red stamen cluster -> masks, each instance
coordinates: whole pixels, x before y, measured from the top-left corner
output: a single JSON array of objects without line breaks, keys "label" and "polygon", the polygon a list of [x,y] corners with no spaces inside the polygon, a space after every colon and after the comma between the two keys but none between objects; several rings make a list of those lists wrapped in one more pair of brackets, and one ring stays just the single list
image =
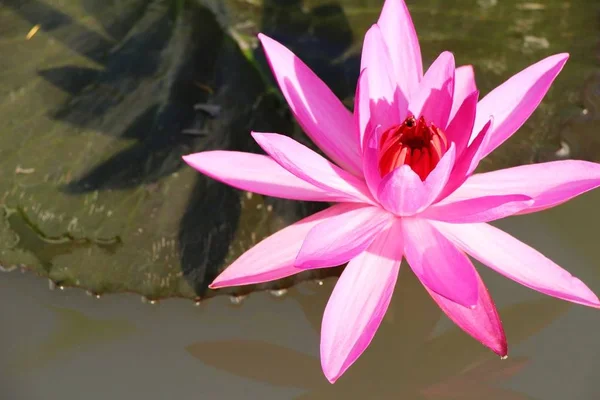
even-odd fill
[{"label": "red stamen cluster", "polygon": [[435,167],[448,148],[448,144],[445,134],[433,124],[428,125],[422,115],[417,121],[413,116],[409,116],[402,124],[392,127],[384,132],[380,140],[378,160],[379,172],[382,177],[404,164],[409,165],[414,172],[424,181],[429,174]]}]

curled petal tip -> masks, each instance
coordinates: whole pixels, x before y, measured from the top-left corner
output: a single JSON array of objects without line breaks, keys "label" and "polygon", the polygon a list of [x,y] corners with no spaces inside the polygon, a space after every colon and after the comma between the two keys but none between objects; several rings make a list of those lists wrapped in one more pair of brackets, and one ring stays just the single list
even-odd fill
[{"label": "curled petal tip", "polygon": [[580,286],[580,301],[575,301],[576,303],[593,308],[600,309],[600,301],[594,292],[586,286],[584,282],[579,279],[580,278],[573,277],[573,286]]},{"label": "curled petal tip", "polygon": [[343,374],[339,372],[329,371],[327,369],[323,364],[322,366],[323,372],[326,378],[330,384],[334,384],[339,378],[339,377]]},{"label": "curled petal tip", "polygon": [[326,358],[321,355],[321,365],[323,373],[326,378],[330,384],[334,384],[343,374],[347,368],[340,370],[333,367],[328,363]]},{"label": "curled petal tip", "polygon": [[493,351],[496,355],[500,356],[503,360],[507,358],[508,356],[508,344],[506,338],[507,337],[503,334],[502,336],[497,339],[496,343],[484,344],[487,347]]},{"label": "curled petal tip", "polygon": [[262,42],[265,39],[270,39],[270,38],[261,32],[260,31],[257,35],[258,39]]},{"label": "curled petal tip", "polygon": [[508,357],[508,347],[506,342],[505,342],[501,344],[501,347],[499,351],[496,351],[496,353],[500,356],[502,360],[506,360]]},{"label": "curled petal tip", "polygon": [[224,286],[223,283],[219,281],[219,278],[216,278],[212,283],[208,285],[208,288],[214,290],[222,288]]},{"label": "curled petal tip", "polygon": [[445,50],[440,53],[440,56],[443,56],[445,58],[449,58],[454,59],[454,55],[451,51]]},{"label": "curled petal tip", "polygon": [[321,364],[323,373],[330,384],[334,384],[346,371],[351,365],[346,365],[341,367],[341,369],[337,368],[334,366],[330,365],[330,363],[326,361],[325,357],[321,356]]},{"label": "curled petal tip", "polygon": [[570,57],[570,53],[560,53],[553,56],[548,57],[547,60],[550,60],[555,61],[557,66],[561,69],[562,69]]}]

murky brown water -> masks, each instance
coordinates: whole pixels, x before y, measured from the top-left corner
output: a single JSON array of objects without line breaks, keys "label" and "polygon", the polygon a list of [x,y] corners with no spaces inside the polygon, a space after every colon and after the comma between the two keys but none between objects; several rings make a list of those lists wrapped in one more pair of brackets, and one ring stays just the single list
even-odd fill
[{"label": "murky brown water", "polygon": [[[404,267],[389,310],[370,348],[334,386],[321,373],[318,357],[320,319],[335,279],[284,282],[276,287],[297,284],[288,290],[253,293],[245,297],[218,296],[195,304],[193,300],[167,299],[152,305],[154,298],[210,296],[205,286],[218,269],[262,236],[316,208],[243,195],[212,184],[178,163],[181,153],[214,148],[253,149],[247,140],[249,128],[282,130],[301,137],[263,76],[260,53],[253,54],[253,32],[263,29],[299,52],[350,105],[362,35],[379,13],[381,0],[308,1],[292,0],[115,1],[0,0],[0,192],[3,206],[0,221],[0,262],[5,266],[23,264],[45,277],[14,271],[0,274],[0,398],[9,400],[182,399],[342,399],[592,400],[600,397],[599,312],[542,296],[479,267],[497,305],[509,339],[509,358],[503,361],[453,326],[436,307],[408,269]],[[453,49],[460,64],[475,63],[478,82],[484,93],[523,67],[551,53],[569,51],[573,56],[549,95],[528,124],[484,164],[485,169],[567,157],[600,161],[600,82],[597,55],[599,6],[583,0],[565,1],[423,0],[409,2],[428,64],[440,50]],[[500,221],[497,225],[548,255],[600,294],[600,248],[598,238],[600,190],[546,212]],[[215,104],[226,111],[215,118],[188,113],[198,101]],[[48,276],[58,285],[84,287],[49,290]],[[27,40],[37,23],[41,29]],[[104,296],[86,295],[85,288]],[[108,294],[130,290],[139,294]]]},{"label": "murky brown water", "polygon": [[[48,290],[47,282],[16,271],[2,275],[0,282],[1,303],[0,362],[2,394],[11,399],[41,400],[102,399],[111,398],[146,399],[186,398],[243,399],[494,399],[593,400],[600,392],[597,376],[600,352],[596,337],[600,327],[598,311],[544,297],[481,267],[482,274],[500,310],[510,345],[510,357],[503,361],[458,330],[442,315],[407,268],[403,271],[391,307],[370,348],[337,384],[331,386],[321,374],[318,353],[320,317],[335,279],[318,282],[306,282],[284,293],[253,293],[236,306],[224,295],[195,306],[190,300],[167,300],[155,305],[142,303],[135,295],[112,295],[96,299],[77,289]],[[500,226],[553,258],[598,291],[600,287],[600,248],[591,230],[600,220],[600,214],[590,212],[600,200],[598,191],[542,214],[507,219]]]}]

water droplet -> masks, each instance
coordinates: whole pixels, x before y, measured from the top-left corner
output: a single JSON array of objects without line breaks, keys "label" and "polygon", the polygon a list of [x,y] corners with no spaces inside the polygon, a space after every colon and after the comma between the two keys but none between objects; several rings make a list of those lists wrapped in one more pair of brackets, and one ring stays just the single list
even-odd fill
[{"label": "water droplet", "polygon": [[501,356],[501,360],[505,360],[508,359],[508,355],[503,355],[505,356]]},{"label": "water droplet", "polygon": [[277,290],[272,290],[269,292],[273,297],[280,298],[287,294],[288,290],[286,289],[281,289]]},{"label": "water droplet", "polygon": [[49,279],[48,282],[48,286],[51,291],[55,290],[57,286],[55,282]]},{"label": "water droplet", "polygon": [[231,304],[236,305],[241,305],[244,300],[245,300],[246,296],[245,295],[242,295],[238,296],[230,296],[230,300]]}]

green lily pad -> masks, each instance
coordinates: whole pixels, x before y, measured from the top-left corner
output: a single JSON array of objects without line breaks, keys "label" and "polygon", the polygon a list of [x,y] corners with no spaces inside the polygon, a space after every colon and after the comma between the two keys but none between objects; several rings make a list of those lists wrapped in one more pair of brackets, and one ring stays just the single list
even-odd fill
[{"label": "green lily pad", "polygon": [[[254,35],[260,30],[289,46],[318,73],[350,108],[358,73],[362,36],[380,12],[382,1],[309,1],[127,0],[115,1],[4,0],[0,5],[0,52],[6,56],[0,59],[0,199],[0,263],[5,270],[15,266],[26,268],[63,286],[78,286],[97,294],[124,291],[137,292],[151,299],[170,297],[204,298],[213,294],[206,285],[235,258],[264,237],[326,205],[281,200],[240,192],[200,175],[182,162],[181,155],[204,150],[221,149],[259,152],[248,132],[252,130],[286,133],[307,144],[308,140],[294,122],[274,83]],[[563,157],[562,146],[567,143],[569,157],[595,158],[593,132],[600,100],[594,54],[595,38],[585,39],[597,23],[588,3],[549,1],[536,8],[517,1],[440,3],[434,0],[408,2],[420,36],[426,65],[442,50],[453,49],[459,64],[474,63],[479,85],[484,93],[529,64],[555,52],[571,51],[572,59],[545,101],[522,130],[481,166],[488,169]],[[256,289],[277,289],[305,279],[318,279],[339,273],[339,269],[307,272],[280,282],[224,291],[239,294]]]}]

